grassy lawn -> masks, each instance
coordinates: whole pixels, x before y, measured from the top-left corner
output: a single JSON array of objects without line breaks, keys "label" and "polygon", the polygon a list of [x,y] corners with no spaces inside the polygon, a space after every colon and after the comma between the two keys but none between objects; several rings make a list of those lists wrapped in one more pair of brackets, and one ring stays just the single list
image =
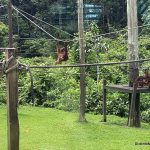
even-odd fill
[{"label": "grassy lawn", "polygon": [[[101,116],[97,115],[87,114],[86,116],[88,123],[81,124],[76,121],[78,117],[78,113],[71,113],[58,110],[45,108],[27,107],[20,107],[19,110],[20,132],[20,150],[150,150],[150,145],[135,145],[135,142],[150,142],[150,125],[143,123],[141,128],[130,128],[126,126],[127,119],[121,118],[114,116],[109,116],[107,124],[100,122]],[[7,150],[7,144],[6,137],[7,133],[6,124],[6,108],[1,106],[0,109],[0,150]]]}]

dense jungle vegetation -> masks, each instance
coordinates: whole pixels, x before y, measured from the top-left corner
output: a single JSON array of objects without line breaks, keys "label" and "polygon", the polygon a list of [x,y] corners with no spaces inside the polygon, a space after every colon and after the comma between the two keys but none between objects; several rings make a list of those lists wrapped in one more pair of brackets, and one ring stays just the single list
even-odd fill
[{"label": "dense jungle vegetation", "polygon": [[[25,105],[32,104],[39,106],[55,108],[61,109],[67,111],[77,111],[79,106],[79,97],[80,93],[79,88],[79,68],[60,68],[58,69],[31,69],[33,80],[33,86],[31,86],[31,80],[29,72],[19,72],[19,104]],[[104,8],[102,15],[97,23],[91,22],[85,32],[85,47],[86,63],[107,62],[114,62],[127,60],[127,41],[126,18],[126,4],[123,0],[115,2],[103,0],[104,1],[93,1],[97,4],[103,4]],[[19,33],[18,28],[16,13],[14,13],[14,45],[18,47],[17,60],[22,63],[31,66],[47,66],[55,64],[56,56],[56,42],[50,39],[35,27],[21,17],[19,19]],[[102,109],[102,83],[103,79],[106,79],[108,83],[121,84],[128,84],[128,65],[116,65],[114,66],[86,67],[86,112],[92,112],[95,114],[101,113]],[[24,10],[33,15],[43,19],[48,22],[53,23],[55,16],[49,17],[55,7],[48,7],[48,4],[52,4],[56,7],[55,3],[60,1],[50,1],[46,0],[40,1],[30,0],[22,1],[14,1],[14,5]],[[143,25],[139,29],[139,58],[142,59],[150,58],[150,43],[149,26],[148,26],[150,18],[148,7],[148,10],[142,18],[139,14],[139,25]],[[128,115],[128,95],[119,93],[109,92],[108,97],[107,106],[108,114],[114,114],[123,117]],[[71,34],[75,33],[72,41],[68,43],[69,60],[62,64],[75,64],[79,63],[78,34],[73,31],[73,26],[68,25],[65,30]],[[150,122],[150,98],[148,94],[141,94],[141,116],[143,120]],[[2,24],[0,21],[0,46],[2,47],[7,46],[7,40],[8,28],[5,18]],[[2,105],[6,103],[5,76],[1,75],[0,82],[0,104]],[[46,26],[42,26],[57,37],[62,38],[72,38],[64,33],[60,33],[60,31],[51,29]],[[144,63],[140,64],[140,74],[143,75],[144,69],[150,67],[149,61]],[[23,40],[19,37],[34,38],[36,39]],[[114,32],[111,34],[101,35],[107,32]],[[4,54],[0,54],[1,60],[4,58]],[[69,1],[70,5],[74,5],[73,1]],[[74,8],[74,14],[76,18],[76,12]],[[119,28],[124,30],[117,32]],[[4,14],[5,9],[0,11]],[[3,4],[5,4],[6,0],[3,0]],[[123,8],[117,7],[121,5]],[[114,14],[114,10],[118,8]],[[124,17],[120,16],[122,13]]]}]

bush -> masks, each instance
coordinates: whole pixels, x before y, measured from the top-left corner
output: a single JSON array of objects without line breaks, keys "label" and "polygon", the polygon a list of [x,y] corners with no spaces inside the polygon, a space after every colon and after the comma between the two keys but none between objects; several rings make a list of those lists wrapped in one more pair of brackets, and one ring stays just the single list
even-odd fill
[{"label": "bush", "polygon": [[0,43],[1,47],[5,47],[7,42],[6,41],[5,37],[7,36],[8,32],[8,28],[4,23],[0,22]]},{"label": "bush", "polygon": [[143,120],[150,123],[150,109],[146,110],[148,111],[143,111],[141,114],[142,120]]},{"label": "bush", "polygon": [[122,94],[115,92],[116,93],[111,93],[107,94],[107,110],[108,114],[111,114],[123,117],[128,115],[128,96],[124,94]]}]

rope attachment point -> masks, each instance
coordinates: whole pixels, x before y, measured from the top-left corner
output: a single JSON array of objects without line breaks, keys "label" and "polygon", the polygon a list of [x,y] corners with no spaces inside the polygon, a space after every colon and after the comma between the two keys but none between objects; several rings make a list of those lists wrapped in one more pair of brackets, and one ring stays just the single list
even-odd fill
[{"label": "rope attachment point", "polygon": [[12,71],[18,68],[19,64],[17,61],[12,67],[9,67],[10,63],[14,60],[15,60],[15,57],[12,55],[7,61],[5,60],[3,61],[2,68],[2,72],[5,74],[7,74]]}]

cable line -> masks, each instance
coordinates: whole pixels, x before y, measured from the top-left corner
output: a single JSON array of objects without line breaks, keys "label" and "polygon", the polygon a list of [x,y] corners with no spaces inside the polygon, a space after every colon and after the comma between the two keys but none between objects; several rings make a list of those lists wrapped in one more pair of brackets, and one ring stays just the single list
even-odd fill
[{"label": "cable line", "polygon": [[60,65],[56,66],[58,65],[48,66],[30,66],[30,68],[43,68],[47,69],[52,68],[64,68],[71,67],[69,68],[74,67],[85,67],[92,66],[90,67],[98,66],[113,65],[125,64],[130,63],[141,62],[150,61],[150,59],[140,59],[142,60],[137,60],[127,61],[115,62],[101,63],[86,64],[81,64],[67,65]]},{"label": "cable line", "polygon": [[61,29],[54,26],[49,23],[47,23],[47,22],[40,19],[22,10],[16,7],[15,8],[24,13],[37,20],[42,22],[43,23],[44,23],[49,26],[50,26],[58,30],[60,30],[65,33],[73,37],[74,37],[74,36],[67,32],[62,30]]},{"label": "cable line", "polygon": [[[38,25],[33,21],[26,16],[27,15],[28,15],[35,19],[44,23],[58,30],[60,30],[65,33],[73,37],[74,37],[74,36],[65,31],[61,30],[61,29],[54,26],[38,18],[37,18],[34,16],[20,9],[13,6],[14,9],[20,14],[33,24],[44,32],[52,38],[53,38],[53,40],[65,42],[69,42],[77,40],[76,41],[80,40],[78,39],[59,39],[55,37],[49,33],[44,29]],[[107,35],[119,33],[125,31],[131,30],[129,27],[128,29],[127,28],[120,30],[107,33],[96,35],[91,37],[93,38],[95,37],[99,37]],[[134,29],[138,28],[147,27],[145,26],[150,26],[150,24],[147,24],[145,25],[134,27]],[[26,15],[24,15],[25,13]]]},{"label": "cable line", "polygon": [[27,17],[27,16],[22,13],[17,9],[13,6],[14,10],[15,10],[21,15],[33,24],[44,32],[52,38],[56,40],[57,41],[67,42],[67,39],[66,41],[59,39],[55,37],[49,33],[44,29],[38,25],[33,21]]}]

